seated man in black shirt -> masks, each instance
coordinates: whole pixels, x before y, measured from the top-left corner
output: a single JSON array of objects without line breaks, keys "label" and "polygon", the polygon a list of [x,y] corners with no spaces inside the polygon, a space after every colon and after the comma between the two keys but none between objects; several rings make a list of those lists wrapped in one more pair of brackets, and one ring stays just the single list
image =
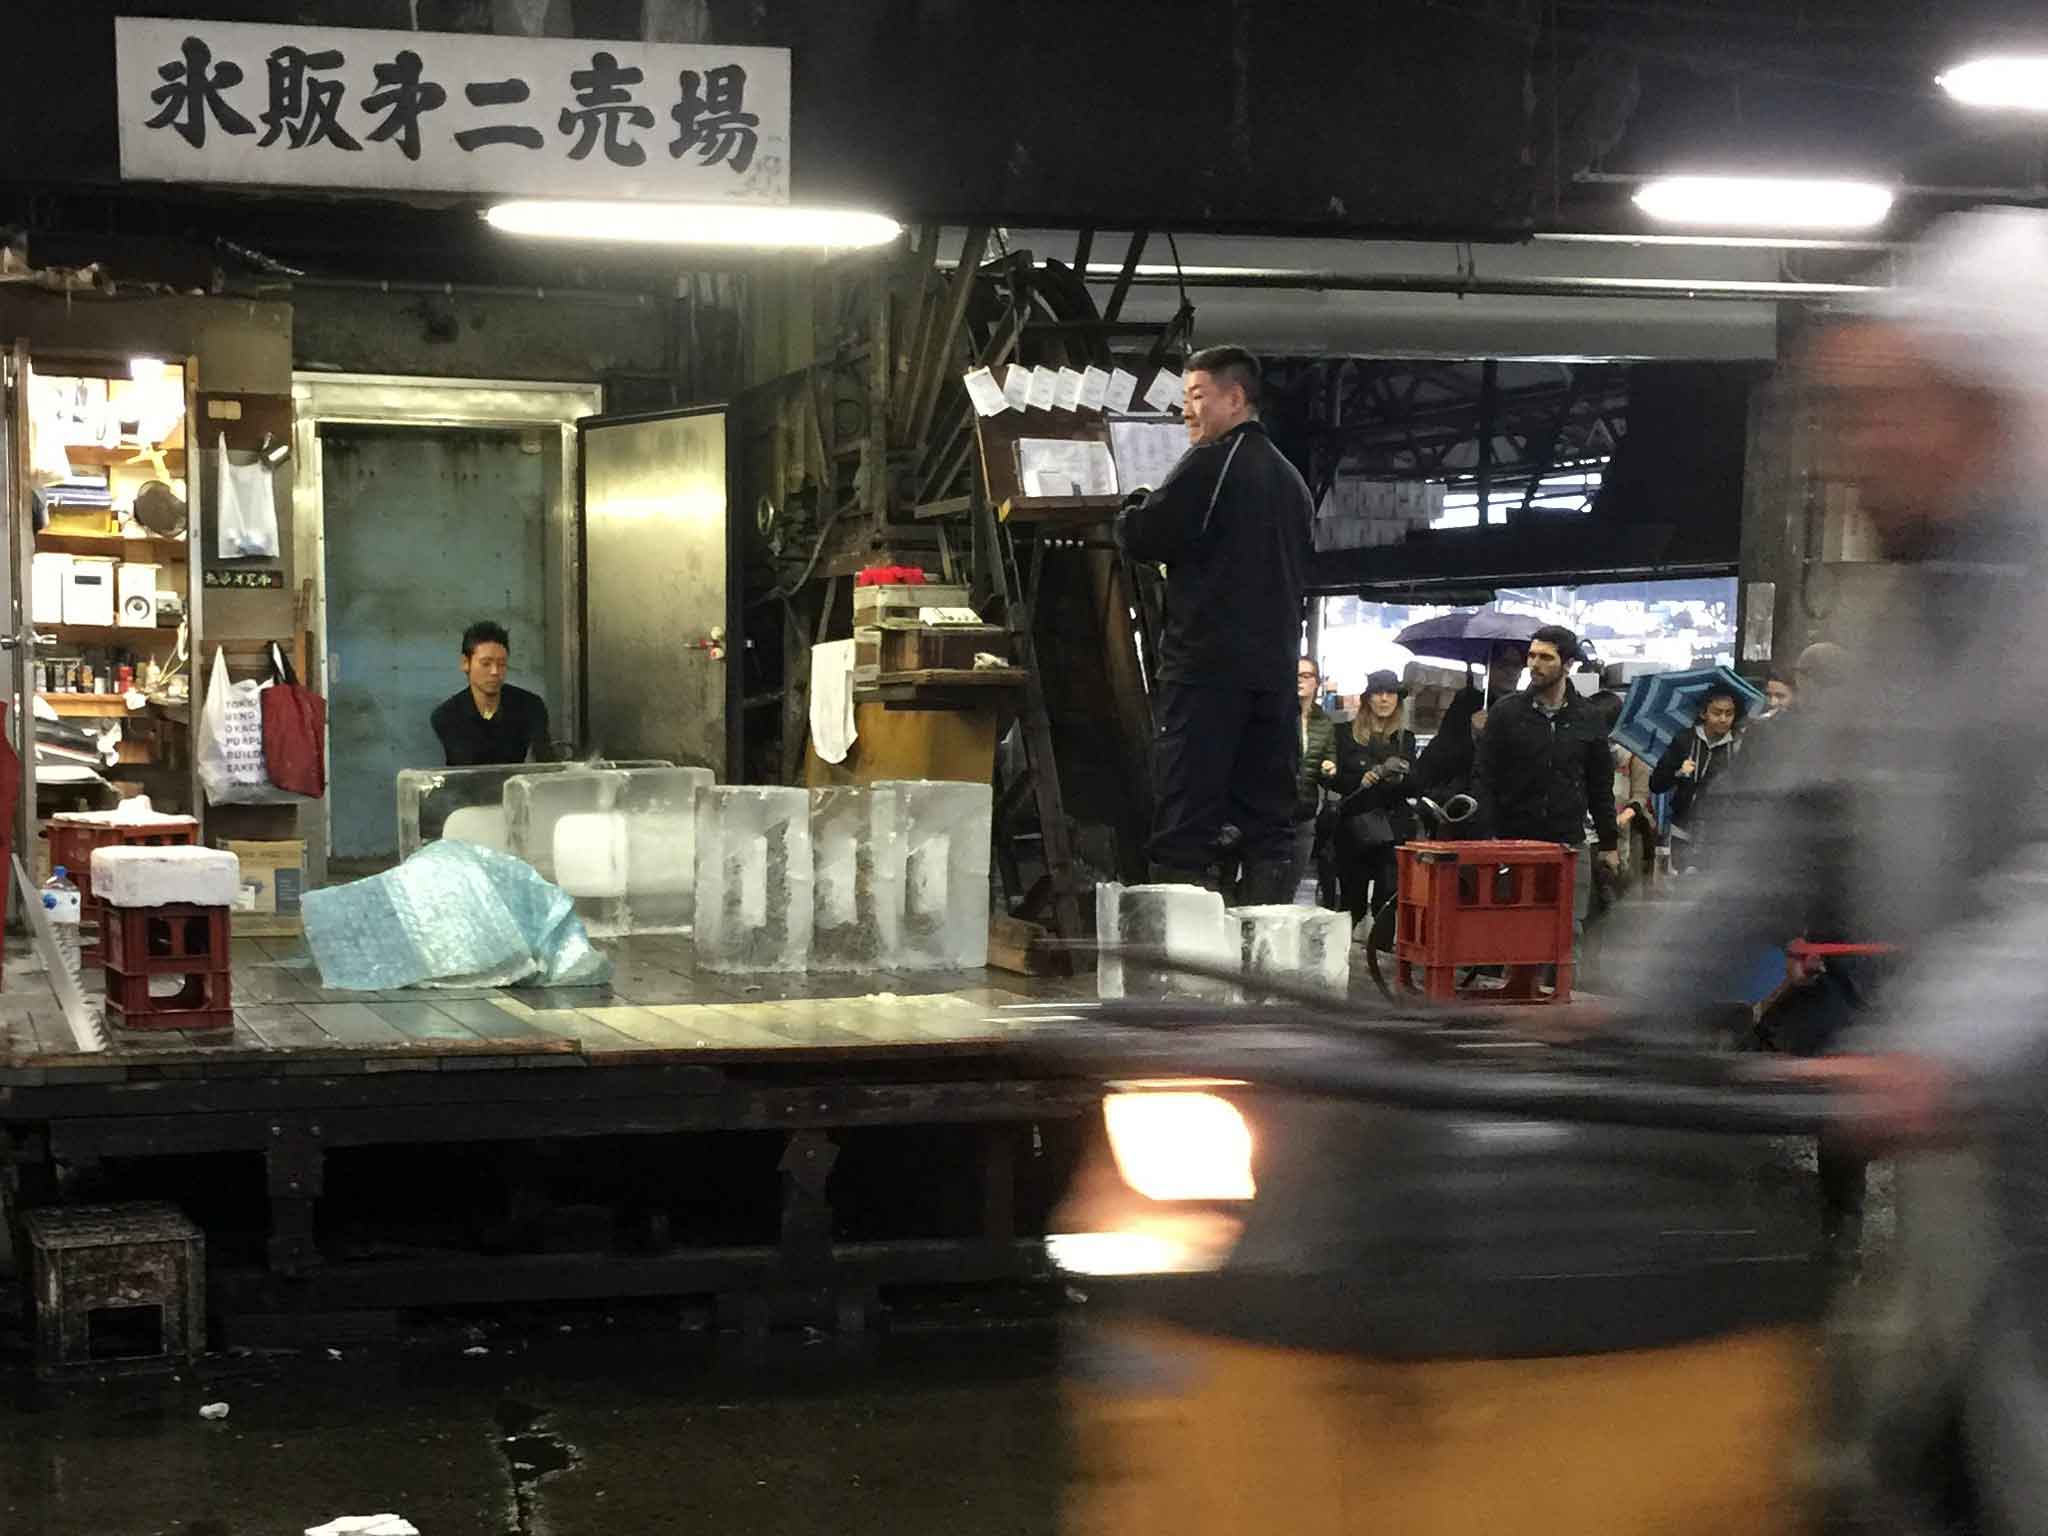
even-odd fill
[{"label": "seated man in black shirt", "polygon": [[449,766],[516,764],[531,758],[544,761],[551,755],[547,706],[538,695],[505,683],[509,654],[509,635],[503,626],[490,620],[471,624],[462,635],[462,668],[469,685],[436,707],[431,717],[432,727],[441,743]]}]

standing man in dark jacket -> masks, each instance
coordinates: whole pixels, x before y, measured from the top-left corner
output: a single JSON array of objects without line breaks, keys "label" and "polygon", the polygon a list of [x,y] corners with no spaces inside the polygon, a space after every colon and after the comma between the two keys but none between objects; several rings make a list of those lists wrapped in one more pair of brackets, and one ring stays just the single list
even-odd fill
[{"label": "standing man in dark jacket", "polygon": [[1586,818],[1590,812],[1599,843],[1601,864],[1611,873],[1618,867],[1618,837],[1613,790],[1613,769],[1602,718],[1569,684],[1567,670],[1580,653],[1577,637],[1568,629],[1552,625],[1536,631],[1526,654],[1531,687],[1492,707],[1479,746],[1473,784],[1480,824],[1491,837],[1557,842],[1575,850],[1583,846]]},{"label": "standing man in dark jacket", "polygon": [[1166,619],[1159,644],[1154,832],[1148,847],[1156,880],[1230,884],[1242,862],[1241,902],[1287,902],[1300,747],[1294,671],[1300,654],[1306,572],[1312,545],[1313,503],[1306,484],[1257,421],[1260,364],[1242,348],[1217,346],[1190,356],[1184,374],[1184,417],[1192,446],[1160,487],[1126,506],[1117,519],[1117,539],[1130,558],[1168,566]]}]

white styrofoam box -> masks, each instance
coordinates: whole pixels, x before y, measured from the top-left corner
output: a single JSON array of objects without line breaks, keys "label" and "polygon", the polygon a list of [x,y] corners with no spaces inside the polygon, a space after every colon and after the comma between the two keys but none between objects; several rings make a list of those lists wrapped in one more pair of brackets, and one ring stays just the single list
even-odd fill
[{"label": "white styrofoam box", "polygon": [[93,895],[114,907],[139,908],[178,904],[235,907],[240,889],[240,860],[229,851],[190,846],[103,847],[93,851],[90,870]]},{"label": "white styrofoam box", "polygon": [[112,626],[115,620],[115,590],[117,561],[109,557],[91,556],[73,556],[65,576],[63,591],[63,623],[67,625]]},{"label": "white styrofoam box", "polygon": [[117,621],[123,627],[152,628],[156,627],[156,604],[157,578],[160,566],[153,563],[123,560],[118,567],[116,581]]},{"label": "white styrofoam box", "polygon": [[69,553],[37,552],[32,556],[32,617],[35,624],[56,624],[64,622],[64,599],[72,557]]}]

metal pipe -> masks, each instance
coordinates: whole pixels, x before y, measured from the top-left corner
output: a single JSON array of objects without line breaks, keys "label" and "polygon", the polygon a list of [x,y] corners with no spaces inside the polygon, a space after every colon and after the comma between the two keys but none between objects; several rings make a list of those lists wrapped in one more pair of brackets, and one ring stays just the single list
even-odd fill
[{"label": "metal pipe", "polygon": [[323,290],[449,296],[519,298],[541,300],[551,299],[643,309],[669,295],[535,286],[501,285],[404,280],[315,277],[296,277],[258,285],[265,290],[301,288]]},{"label": "metal pipe", "polygon": [[[1188,289],[1266,289],[1292,291],[1423,293],[1462,296],[1543,297],[1758,302],[1847,297],[1885,291],[1885,285],[1732,279],[1688,279],[1608,277],[1493,277],[1407,273],[1350,273],[1308,270],[1247,272],[1189,278]],[[1131,286],[1180,286],[1174,275],[1138,274],[1132,276]],[[1089,277],[1089,284],[1099,286],[1105,280]]]}]

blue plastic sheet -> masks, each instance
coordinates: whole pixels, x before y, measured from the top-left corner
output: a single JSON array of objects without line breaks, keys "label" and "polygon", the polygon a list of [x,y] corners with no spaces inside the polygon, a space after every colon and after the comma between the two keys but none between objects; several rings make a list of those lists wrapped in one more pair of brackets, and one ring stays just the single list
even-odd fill
[{"label": "blue plastic sheet", "polygon": [[498,986],[531,981],[548,985],[597,984],[610,978],[610,961],[592,945],[570,897],[519,858],[457,840],[431,842],[394,870],[342,886],[308,892],[302,901],[305,937],[326,987],[339,990],[384,990],[417,985]]}]

